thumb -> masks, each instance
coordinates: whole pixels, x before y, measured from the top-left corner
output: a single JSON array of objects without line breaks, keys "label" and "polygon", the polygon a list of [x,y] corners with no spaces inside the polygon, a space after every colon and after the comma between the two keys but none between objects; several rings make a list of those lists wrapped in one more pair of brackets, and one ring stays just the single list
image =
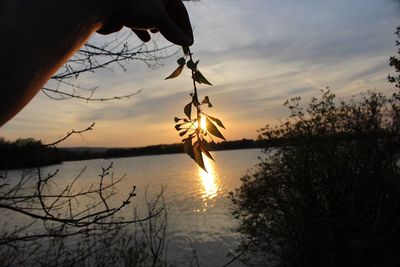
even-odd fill
[{"label": "thumb", "polygon": [[164,7],[161,11],[162,13],[159,19],[157,27],[162,35],[169,41],[182,46],[191,46],[194,40],[193,33],[191,25],[187,11],[184,5],[181,0],[164,0]]}]

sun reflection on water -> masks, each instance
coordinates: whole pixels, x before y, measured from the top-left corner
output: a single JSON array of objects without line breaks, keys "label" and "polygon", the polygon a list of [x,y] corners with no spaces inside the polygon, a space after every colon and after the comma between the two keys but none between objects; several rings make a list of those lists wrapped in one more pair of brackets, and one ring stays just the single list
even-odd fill
[{"label": "sun reflection on water", "polygon": [[203,169],[199,168],[199,174],[203,188],[203,193],[202,197],[206,207],[208,206],[207,202],[206,201],[215,197],[218,195],[220,184],[219,186],[219,182],[217,178],[215,166],[213,161],[204,155],[203,154],[204,162],[205,166],[208,172],[205,172]]}]

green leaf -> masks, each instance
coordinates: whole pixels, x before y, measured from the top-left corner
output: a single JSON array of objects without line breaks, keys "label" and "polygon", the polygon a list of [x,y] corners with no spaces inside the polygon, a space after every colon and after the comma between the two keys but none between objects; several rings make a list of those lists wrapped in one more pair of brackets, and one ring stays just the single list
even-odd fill
[{"label": "green leaf", "polygon": [[184,108],[184,112],[189,119],[191,119],[192,103],[191,101],[190,103],[185,106]]},{"label": "green leaf", "polygon": [[184,152],[190,156],[193,160],[195,160],[193,147],[192,143],[192,139],[191,138],[187,138],[186,140],[185,138],[185,141],[183,145]]},{"label": "green leaf", "polygon": [[203,141],[202,139],[200,142],[200,146],[202,151],[206,156],[212,160],[216,161],[214,159],[208,150],[206,146]]},{"label": "green leaf", "polygon": [[201,146],[199,141],[196,141],[193,146],[194,155],[194,159],[197,164],[206,172],[207,172],[207,170],[205,166],[202,154]]},{"label": "green leaf", "polygon": [[225,129],[225,127],[222,122],[223,121],[221,121],[217,118],[210,116],[206,114],[205,114],[208,118],[216,123],[217,123],[217,125]]},{"label": "green leaf", "polygon": [[206,121],[207,129],[209,133],[217,137],[226,141],[225,137],[222,134],[209,118],[207,116]]},{"label": "green leaf", "polygon": [[177,62],[177,63],[179,66],[187,64],[186,63],[186,59],[183,57],[182,57],[178,59]]},{"label": "green leaf", "polygon": [[204,76],[203,76],[201,72],[197,70],[194,74],[194,77],[193,77],[195,81],[201,84],[203,83],[209,85],[213,86],[212,85]]},{"label": "green leaf", "polygon": [[167,78],[166,76],[165,80],[170,79],[176,78],[177,77],[181,74],[184,67],[184,65],[181,65],[176,68],[178,69],[175,69],[173,73],[171,73]]}]

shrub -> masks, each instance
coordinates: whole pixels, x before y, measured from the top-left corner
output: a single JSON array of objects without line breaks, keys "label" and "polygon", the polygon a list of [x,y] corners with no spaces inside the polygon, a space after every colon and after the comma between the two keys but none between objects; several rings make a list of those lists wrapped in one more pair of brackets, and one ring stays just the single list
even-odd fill
[{"label": "shrub", "polygon": [[273,128],[268,126],[262,130],[260,138],[265,144],[265,157],[253,172],[242,177],[243,185],[231,195],[234,206],[233,214],[240,222],[239,230],[245,237],[240,247],[242,251],[256,253],[259,261],[268,261],[271,265],[286,266],[400,266],[400,176],[398,160],[400,147],[399,132],[400,126],[398,93],[389,98],[377,92],[370,92],[362,95],[357,101],[354,97],[349,103],[335,101],[335,96],[327,88],[320,99],[313,98],[305,111],[300,104],[300,98],[295,98],[285,103],[291,111],[290,117],[280,125]]}]

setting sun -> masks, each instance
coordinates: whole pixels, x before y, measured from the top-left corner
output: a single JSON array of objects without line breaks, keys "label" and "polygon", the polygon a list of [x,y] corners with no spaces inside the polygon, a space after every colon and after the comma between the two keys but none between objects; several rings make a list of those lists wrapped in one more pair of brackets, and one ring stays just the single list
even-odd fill
[{"label": "setting sun", "polygon": [[[207,131],[207,125],[206,118],[205,116],[201,116],[200,120],[200,128],[204,131]],[[199,126],[198,122],[195,122],[194,125],[195,128],[198,128],[199,127],[198,124]]]}]

